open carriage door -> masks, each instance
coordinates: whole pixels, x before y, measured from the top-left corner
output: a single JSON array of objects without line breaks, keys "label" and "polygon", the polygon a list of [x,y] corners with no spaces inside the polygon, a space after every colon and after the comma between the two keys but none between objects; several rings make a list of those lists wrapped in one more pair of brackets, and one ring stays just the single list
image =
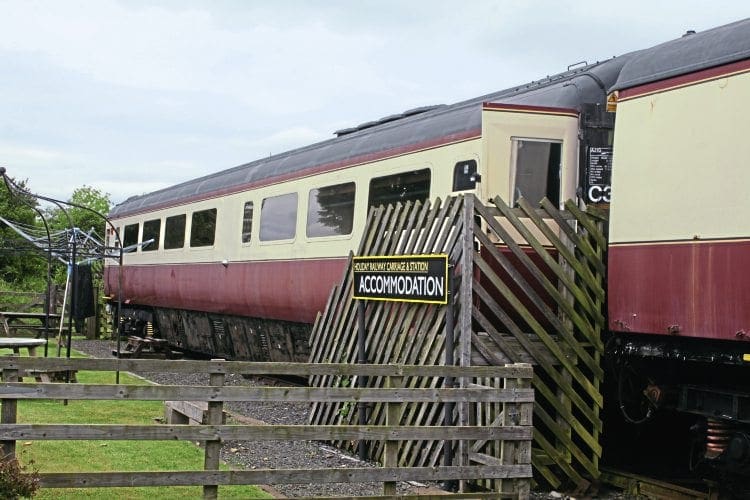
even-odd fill
[{"label": "open carriage door", "polygon": [[578,182],[578,148],[579,112],[572,109],[489,103],[483,105],[482,134],[484,142],[483,150],[487,165],[484,198],[490,198],[498,195],[514,204],[521,196],[536,206],[542,198],[547,198],[558,207],[568,199],[575,199]]}]

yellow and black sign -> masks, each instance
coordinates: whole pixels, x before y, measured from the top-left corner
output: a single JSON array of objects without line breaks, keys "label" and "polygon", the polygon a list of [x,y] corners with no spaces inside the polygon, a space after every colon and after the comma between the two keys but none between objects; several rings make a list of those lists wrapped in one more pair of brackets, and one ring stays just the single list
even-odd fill
[{"label": "yellow and black sign", "polygon": [[448,291],[448,256],[444,254],[436,255],[378,256],[353,257],[353,298],[358,299],[446,304]]}]

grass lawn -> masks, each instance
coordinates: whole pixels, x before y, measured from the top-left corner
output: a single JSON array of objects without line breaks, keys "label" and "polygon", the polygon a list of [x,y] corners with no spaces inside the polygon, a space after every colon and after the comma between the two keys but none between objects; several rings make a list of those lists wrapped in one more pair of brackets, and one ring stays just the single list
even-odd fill
[{"label": "grass lawn", "polygon": [[[73,472],[199,470],[203,469],[204,451],[193,443],[182,441],[17,441],[17,455],[20,463],[40,472]],[[18,423],[61,424],[157,424],[156,419],[163,417],[163,403],[158,401],[68,401],[67,406],[61,401],[44,400],[32,401],[18,400]],[[41,499],[82,498],[117,499],[169,499],[202,498],[202,487],[173,487],[50,489],[40,489],[35,497]],[[268,494],[253,486],[220,486],[219,498],[271,498]],[[115,376],[113,372],[84,372],[78,372],[78,383],[114,384]],[[127,373],[120,373],[120,384],[144,384],[149,383]]]}]

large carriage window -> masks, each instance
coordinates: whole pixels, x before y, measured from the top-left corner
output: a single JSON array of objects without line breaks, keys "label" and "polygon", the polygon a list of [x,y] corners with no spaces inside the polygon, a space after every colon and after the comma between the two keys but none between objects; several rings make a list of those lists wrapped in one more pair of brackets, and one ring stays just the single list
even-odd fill
[{"label": "large carriage window", "polygon": [[190,247],[196,247],[211,246],[214,244],[215,236],[217,211],[216,208],[194,212],[192,215],[191,222],[191,226]]},{"label": "large carriage window", "polygon": [[184,242],[186,219],[186,215],[181,215],[168,217],[165,222],[164,249],[172,249],[181,248],[184,246]]},{"label": "large carriage window", "polygon": [[515,159],[512,199],[514,206],[522,196],[535,207],[545,196],[555,206],[559,206],[560,192],[561,148],[562,144],[558,142],[553,142],[513,139],[513,148]]},{"label": "large carriage window", "polygon": [[289,240],[294,238],[296,233],[296,225],[298,198],[297,192],[288,194],[266,198],[262,201],[259,236],[261,241]]},{"label": "large carriage window", "polygon": [[161,227],[161,219],[157,219],[144,222],[142,241],[144,242],[149,240],[153,240],[152,242],[143,246],[141,251],[153,251],[159,248],[160,231]]},{"label": "large carriage window", "polygon": [[429,198],[431,173],[429,169],[422,169],[422,170],[406,172],[388,176],[374,178],[370,181],[368,206],[377,206],[417,200],[424,201]]},{"label": "large carriage window", "polygon": [[244,204],[243,220],[242,233],[242,243],[249,243],[251,240],[252,227],[253,209],[253,202],[249,201]]},{"label": "large carriage window", "polygon": [[453,180],[453,191],[459,191],[473,189],[475,188],[477,179],[477,163],[474,159],[456,163],[454,167]]},{"label": "large carriage window", "polygon": [[311,190],[309,191],[306,233],[308,237],[319,237],[351,234],[353,222],[355,194],[355,182],[340,184]]},{"label": "large carriage window", "polygon": [[123,240],[123,246],[126,248],[132,245],[137,244],[138,240],[138,236],[139,224],[134,224],[126,225],[124,229]]}]

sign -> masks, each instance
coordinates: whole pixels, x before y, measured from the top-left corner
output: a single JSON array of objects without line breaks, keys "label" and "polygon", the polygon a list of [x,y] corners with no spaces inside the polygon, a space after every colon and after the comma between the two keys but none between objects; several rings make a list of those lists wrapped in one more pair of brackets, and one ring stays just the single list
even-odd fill
[{"label": "sign", "polygon": [[353,298],[358,299],[443,304],[447,304],[448,282],[448,256],[444,254],[434,255],[383,256],[353,257]]},{"label": "sign", "polygon": [[611,199],[611,185],[612,159],[613,147],[589,147],[586,175],[586,203],[610,203]]}]

